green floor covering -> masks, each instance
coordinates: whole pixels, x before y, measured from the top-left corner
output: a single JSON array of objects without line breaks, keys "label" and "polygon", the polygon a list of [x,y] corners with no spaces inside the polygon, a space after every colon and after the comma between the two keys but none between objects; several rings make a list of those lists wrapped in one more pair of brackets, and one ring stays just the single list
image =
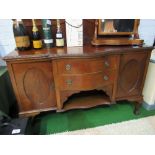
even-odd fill
[{"label": "green floor covering", "polygon": [[141,112],[138,116],[133,114],[134,104],[129,102],[123,101],[122,103],[122,101],[115,105],[109,106],[101,106],[89,109],[87,109],[73,110],[61,113],[57,113],[52,111],[42,113],[33,118],[32,129],[32,134],[39,134],[43,135],[52,134],[61,132],[70,131],[81,129],[90,128],[98,126],[125,121],[133,119],[136,119],[148,116],[155,115],[155,110],[149,111],[145,110],[142,106],[141,111]]}]

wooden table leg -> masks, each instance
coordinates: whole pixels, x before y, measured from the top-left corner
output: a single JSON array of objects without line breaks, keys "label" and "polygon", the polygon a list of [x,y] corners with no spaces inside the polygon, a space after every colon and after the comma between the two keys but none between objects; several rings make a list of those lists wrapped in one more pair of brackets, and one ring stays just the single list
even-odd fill
[{"label": "wooden table leg", "polygon": [[137,115],[141,114],[140,113],[140,109],[142,105],[142,101],[140,100],[141,101],[137,101],[135,104],[134,114]]}]

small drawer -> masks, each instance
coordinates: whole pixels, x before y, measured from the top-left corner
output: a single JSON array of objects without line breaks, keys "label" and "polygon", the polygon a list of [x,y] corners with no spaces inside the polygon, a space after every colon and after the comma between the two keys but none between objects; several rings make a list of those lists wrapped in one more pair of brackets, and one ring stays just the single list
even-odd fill
[{"label": "small drawer", "polygon": [[112,71],[107,71],[98,73],[86,74],[75,76],[71,75],[59,76],[59,81],[60,89],[63,90],[87,90],[92,89],[99,88],[105,85],[110,84],[114,82],[114,79],[116,71],[114,70],[110,70]]},{"label": "small drawer", "polygon": [[108,56],[106,57],[99,58],[93,59],[63,59],[58,61],[57,63],[58,69],[58,73],[61,74],[82,74],[91,73],[100,72],[104,70],[105,69],[115,69],[116,67],[116,56]]}]

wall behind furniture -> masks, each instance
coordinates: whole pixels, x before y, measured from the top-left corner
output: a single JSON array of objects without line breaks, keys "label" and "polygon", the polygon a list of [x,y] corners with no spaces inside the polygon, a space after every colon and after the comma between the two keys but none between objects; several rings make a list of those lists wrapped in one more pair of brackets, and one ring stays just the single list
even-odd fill
[{"label": "wall behind furniture", "polygon": [[139,30],[139,34],[141,39],[144,39],[144,43],[147,45],[152,46],[154,41],[155,35],[155,19],[141,19],[140,21]]},{"label": "wall behind furniture", "polygon": [[11,19],[0,19],[0,66],[5,65],[4,61],[2,61],[2,57],[6,55],[15,49],[15,42],[13,33],[12,29],[12,25],[13,23]]}]

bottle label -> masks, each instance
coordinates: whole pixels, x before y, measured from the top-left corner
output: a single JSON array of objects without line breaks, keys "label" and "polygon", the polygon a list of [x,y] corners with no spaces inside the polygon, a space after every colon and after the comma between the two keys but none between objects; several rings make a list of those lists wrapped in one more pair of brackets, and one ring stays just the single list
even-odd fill
[{"label": "bottle label", "polygon": [[52,35],[50,27],[43,27],[44,39],[52,39]]},{"label": "bottle label", "polygon": [[40,40],[33,40],[33,47],[36,48],[41,48],[42,46],[42,41]]},{"label": "bottle label", "polygon": [[54,39],[52,38],[51,27],[51,20],[47,19],[42,19],[42,23],[44,38],[45,40]]},{"label": "bottle label", "polygon": [[43,30],[46,31],[50,31],[50,27],[43,27]]},{"label": "bottle label", "polygon": [[16,47],[29,47],[30,45],[30,41],[28,36],[17,36],[16,38],[15,36]]},{"label": "bottle label", "polygon": [[44,43],[46,44],[53,43],[53,39],[44,39]]},{"label": "bottle label", "polygon": [[62,38],[62,33],[57,33],[56,36],[56,38]]},{"label": "bottle label", "polygon": [[51,22],[52,21],[48,20],[45,22],[49,25],[51,25]]},{"label": "bottle label", "polygon": [[57,47],[61,47],[64,46],[64,39],[63,38],[61,39],[56,39],[56,45]]}]

